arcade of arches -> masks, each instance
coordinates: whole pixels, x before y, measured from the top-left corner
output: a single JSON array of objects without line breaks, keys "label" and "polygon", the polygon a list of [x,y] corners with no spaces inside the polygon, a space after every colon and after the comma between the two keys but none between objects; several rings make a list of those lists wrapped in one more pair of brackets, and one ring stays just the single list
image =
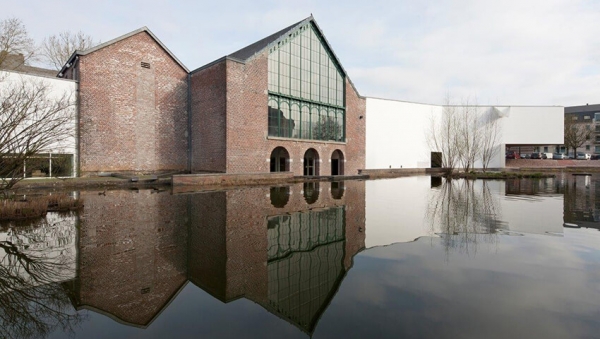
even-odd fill
[{"label": "arcade of arches", "polygon": [[[338,149],[332,152],[329,162],[331,166],[331,170],[330,173],[321,173],[321,162],[319,153],[314,148],[310,148],[305,151],[301,162],[302,166],[302,174],[306,176],[333,175],[344,175],[344,154]],[[290,167],[291,163],[289,152],[283,147],[279,146],[272,150],[270,157],[270,172],[282,172],[293,171]]]}]

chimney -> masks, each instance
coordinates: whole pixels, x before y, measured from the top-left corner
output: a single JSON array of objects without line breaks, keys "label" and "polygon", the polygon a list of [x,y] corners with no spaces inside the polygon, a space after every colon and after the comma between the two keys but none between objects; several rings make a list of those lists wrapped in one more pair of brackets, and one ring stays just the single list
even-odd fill
[{"label": "chimney", "polygon": [[22,54],[9,54],[7,51],[3,50],[5,51],[0,51],[0,68],[7,69],[16,69],[24,65],[24,55]]}]

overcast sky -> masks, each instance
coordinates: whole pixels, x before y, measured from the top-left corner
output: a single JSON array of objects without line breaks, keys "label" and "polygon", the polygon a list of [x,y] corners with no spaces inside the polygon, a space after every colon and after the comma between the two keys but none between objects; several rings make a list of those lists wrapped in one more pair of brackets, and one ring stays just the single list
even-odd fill
[{"label": "overcast sky", "polygon": [[600,0],[514,0],[492,1],[477,0],[419,1],[410,0],[326,1],[309,0],[295,1],[278,0],[177,1],[158,0],[134,1],[34,1],[20,0],[3,3],[0,19],[16,17],[22,20],[35,40],[40,42],[45,36],[67,30],[80,31],[106,42],[145,25],[191,70],[237,50],[307,17],[312,13],[361,95],[427,103],[442,103],[447,92],[456,104],[468,98],[481,104],[532,105],[554,105],[567,106],[600,103]]}]

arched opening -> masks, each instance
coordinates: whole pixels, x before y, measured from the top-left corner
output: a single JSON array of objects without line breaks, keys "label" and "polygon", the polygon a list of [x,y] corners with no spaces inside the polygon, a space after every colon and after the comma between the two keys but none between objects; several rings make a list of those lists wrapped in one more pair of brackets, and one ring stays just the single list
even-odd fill
[{"label": "arched opening", "polygon": [[320,187],[319,182],[305,182],[303,185],[303,191],[305,200],[308,204],[312,204],[316,202],[317,201],[319,197]]},{"label": "arched opening", "polygon": [[281,147],[276,147],[272,152],[270,158],[270,172],[284,172],[289,171],[289,153],[285,148]]},{"label": "arched opening", "polygon": [[338,200],[342,198],[344,194],[344,189],[345,189],[343,180],[338,182],[331,182],[331,195],[333,199]]},{"label": "arched opening", "polygon": [[315,150],[311,148],[306,151],[304,155],[304,161],[303,159],[304,168],[303,175],[306,176],[318,176],[319,174],[319,156],[316,150]]},{"label": "arched opening", "polygon": [[284,186],[282,187],[271,187],[270,190],[270,197],[271,203],[274,207],[278,208],[282,208],[288,203],[289,199],[290,191],[290,187],[288,186]]},{"label": "arched opening", "polygon": [[340,150],[336,150],[332,153],[331,160],[331,175],[344,175],[344,158],[343,154]]}]

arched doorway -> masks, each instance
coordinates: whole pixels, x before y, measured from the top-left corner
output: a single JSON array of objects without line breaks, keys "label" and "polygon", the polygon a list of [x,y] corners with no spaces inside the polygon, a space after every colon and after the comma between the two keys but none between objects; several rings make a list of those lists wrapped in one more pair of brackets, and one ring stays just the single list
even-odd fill
[{"label": "arched doorway", "polygon": [[274,207],[279,208],[283,208],[288,203],[290,194],[290,187],[288,186],[285,186],[281,187],[271,187],[270,190],[270,195],[271,203]]},{"label": "arched doorway", "polygon": [[319,156],[316,150],[310,148],[305,152],[303,161],[304,165],[304,169],[303,174],[305,176],[319,176]]},{"label": "arched doorway", "polygon": [[336,150],[332,153],[331,160],[331,175],[344,175],[344,158],[343,154],[340,150]]},{"label": "arched doorway", "polygon": [[303,193],[305,200],[308,204],[312,204],[316,202],[318,200],[320,191],[320,187],[319,182],[305,182],[303,185]]},{"label": "arched doorway", "polygon": [[270,158],[270,172],[284,172],[289,171],[289,154],[285,148],[281,147],[276,147],[272,152]]},{"label": "arched doorway", "polygon": [[331,194],[332,198],[338,200],[342,198],[344,194],[344,189],[345,189],[343,181],[340,181],[336,182],[331,182]]}]

